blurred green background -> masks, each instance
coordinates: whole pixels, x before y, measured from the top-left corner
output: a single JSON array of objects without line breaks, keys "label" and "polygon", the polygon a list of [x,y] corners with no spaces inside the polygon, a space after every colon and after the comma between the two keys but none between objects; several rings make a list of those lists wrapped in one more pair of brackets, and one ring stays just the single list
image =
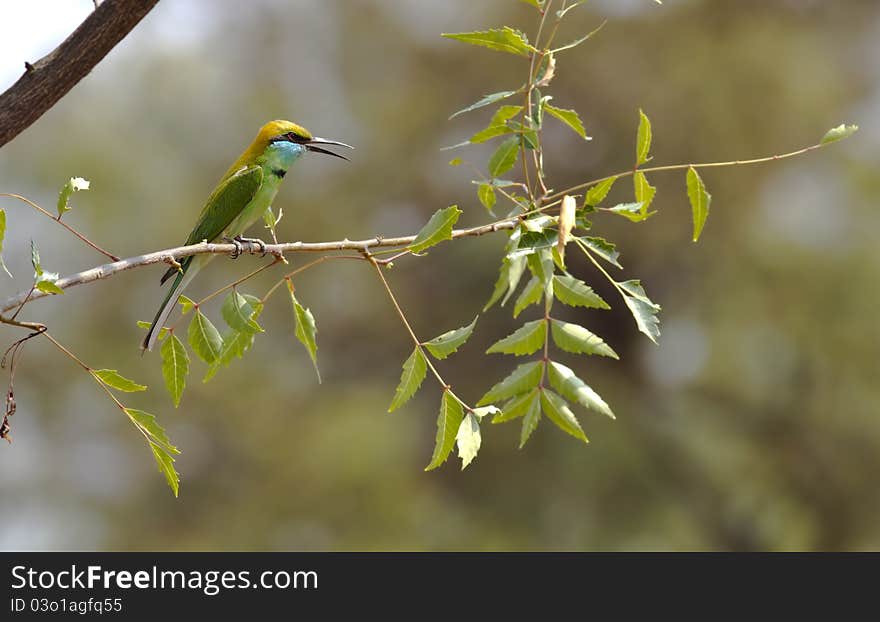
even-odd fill
[{"label": "blurred green background", "polygon": [[[663,308],[660,346],[649,343],[598,274],[574,258],[573,269],[613,303],[613,311],[573,313],[618,350],[623,360],[568,360],[615,409],[617,421],[578,411],[591,445],[584,447],[544,421],[523,451],[518,450],[519,425],[485,426],[481,456],[462,474],[455,458],[439,471],[424,473],[433,445],[439,389],[429,381],[411,404],[390,416],[385,412],[411,344],[369,267],[356,261],[324,264],[297,279],[298,296],[317,315],[322,386],[294,335],[291,311],[283,295],[269,305],[253,352],[203,385],[198,361],[178,411],[163,390],[157,354],[140,357],[138,319],[150,319],[161,298],[160,267],[138,270],[27,306],[25,317],[48,322],[54,335],[94,367],[112,367],[152,388],[126,402],[157,414],[180,449],[181,498],[174,500],[140,437],[83,373],[42,339],[29,342],[17,373],[13,445],[0,447],[0,547],[7,549],[217,550],[880,549],[880,388],[878,155],[880,151],[880,5],[874,0],[666,0],[593,0],[573,13],[560,38],[571,39],[610,19],[602,34],[560,58],[553,103],[579,109],[594,140],[585,144],[559,125],[548,126],[547,169],[556,188],[631,167],[639,106],[653,120],[656,164],[757,157],[813,144],[829,128],[845,121],[863,126],[854,138],[832,148],[775,164],[704,171],[714,207],[699,245],[690,242],[690,214],[681,173],[654,175],[659,215],[638,226],[616,218],[597,218],[596,230],[619,244],[627,278],[642,278],[649,293]],[[488,112],[446,122],[448,114],[485,94],[520,84],[525,69],[519,59],[441,39],[438,34],[508,24],[535,33],[534,9],[514,0],[297,0],[163,0],[138,28],[48,114],[0,151],[0,191],[21,193],[50,208],[70,175],[90,178],[93,190],[75,195],[67,220],[122,257],[179,244],[224,169],[269,118],[293,118],[316,133],[357,145],[352,164],[316,157],[295,166],[275,203],[285,211],[280,237],[313,241],[413,233],[438,208],[458,202],[464,226],[487,221],[465,168],[449,168],[440,147],[458,142],[486,123]],[[426,338],[470,321],[490,294],[505,237],[498,235],[440,246],[424,258],[402,260],[388,275],[419,334]],[[36,239],[46,268],[67,274],[99,263],[101,258],[27,207],[4,199],[9,222],[4,255],[16,279],[3,285],[5,297],[29,285],[29,240]],[[514,366],[511,358],[481,352],[516,325],[507,307],[483,315],[474,338],[441,368],[462,395],[473,401]],[[257,258],[215,261],[191,288],[200,296],[257,266]],[[273,282],[269,276],[245,288],[259,294]],[[487,149],[461,154],[483,163]],[[612,196],[626,201],[628,185],[621,183]],[[7,344],[21,333],[2,328]]]}]

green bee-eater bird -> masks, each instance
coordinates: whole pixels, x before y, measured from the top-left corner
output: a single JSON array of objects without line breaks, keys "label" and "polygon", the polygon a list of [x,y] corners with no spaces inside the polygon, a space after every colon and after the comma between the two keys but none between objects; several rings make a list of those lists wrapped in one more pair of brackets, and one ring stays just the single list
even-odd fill
[{"label": "green bee-eater bird", "polygon": [[[227,171],[208,199],[193,230],[185,241],[185,245],[197,244],[204,240],[211,242],[223,238],[238,242],[251,241],[240,237],[249,227],[259,220],[270,206],[289,167],[306,152],[315,152],[347,159],[320,146],[329,145],[352,148],[344,143],[315,137],[303,127],[285,120],[276,120],[264,125],[253,142]],[[159,309],[143,342],[143,348],[150,351],[155,344],[159,334],[181,293],[203,266],[214,257],[211,253],[184,258],[180,263],[182,269],[170,268],[161,279],[162,284],[176,275],[172,286]]]}]

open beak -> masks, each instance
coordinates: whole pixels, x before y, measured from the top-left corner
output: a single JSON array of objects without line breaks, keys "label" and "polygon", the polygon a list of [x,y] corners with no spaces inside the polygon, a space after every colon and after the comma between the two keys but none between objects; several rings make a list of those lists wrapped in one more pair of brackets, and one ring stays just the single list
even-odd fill
[{"label": "open beak", "polygon": [[350,149],[354,149],[354,147],[344,143],[337,141],[330,140],[317,137],[313,137],[310,141],[304,143],[308,151],[325,154],[346,160],[350,160],[344,156],[323,148],[318,145],[329,145],[343,147]]}]

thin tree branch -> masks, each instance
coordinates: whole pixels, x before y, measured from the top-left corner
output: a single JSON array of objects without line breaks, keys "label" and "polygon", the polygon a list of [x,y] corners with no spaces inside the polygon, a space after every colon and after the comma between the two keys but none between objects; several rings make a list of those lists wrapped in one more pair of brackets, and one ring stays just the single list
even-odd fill
[{"label": "thin tree branch", "polygon": [[[26,71],[20,79],[0,96],[0,148],[32,124],[54,105],[98,64],[116,44],[126,36],[156,4],[159,0],[107,0],[99,4],[93,13],[61,44],[53,51],[35,63],[25,62]],[[15,24],[6,24],[7,29]]]},{"label": "thin tree branch", "polygon": [[[79,285],[105,279],[118,273],[140,267],[162,263],[179,265],[178,260],[190,256],[204,254],[231,254],[236,251],[236,244],[217,244],[204,242],[199,244],[174,248],[145,254],[98,266],[58,280],[55,284],[63,290]],[[317,243],[294,242],[262,245],[245,242],[240,244],[242,254],[261,254],[266,253],[281,257],[286,253],[308,253],[342,251],[346,250],[362,252],[381,247],[403,247],[412,243],[417,236],[412,235],[403,237],[389,238],[375,237],[370,239],[355,241],[346,240]],[[520,221],[518,217],[468,229],[453,230],[452,238],[473,237],[480,236],[502,230],[514,229]],[[0,308],[0,313],[4,313],[16,307],[29,297],[29,302],[51,295],[44,292],[26,290],[6,299]]]}]

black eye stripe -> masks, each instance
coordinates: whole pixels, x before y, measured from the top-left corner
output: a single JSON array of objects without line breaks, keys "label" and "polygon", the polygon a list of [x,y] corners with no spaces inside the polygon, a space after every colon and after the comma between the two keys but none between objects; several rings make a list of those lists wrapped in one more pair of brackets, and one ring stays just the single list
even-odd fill
[{"label": "black eye stripe", "polygon": [[299,135],[293,132],[289,132],[287,133],[272,137],[269,142],[271,143],[280,142],[292,142],[302,144],[309,142],[311,138],[305,136]]}]

